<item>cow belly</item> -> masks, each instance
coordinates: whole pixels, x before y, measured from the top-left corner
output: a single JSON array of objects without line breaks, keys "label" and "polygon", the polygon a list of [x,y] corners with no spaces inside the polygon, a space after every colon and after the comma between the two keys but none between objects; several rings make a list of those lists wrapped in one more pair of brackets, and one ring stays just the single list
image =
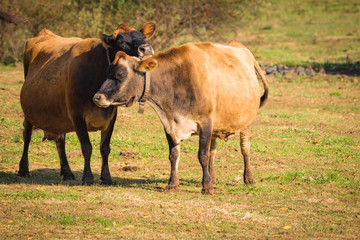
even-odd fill
[{"label": "cow belly", "polygon": [[31,79],[27,79],[24,84],[20,94],[21,105],[26,119],[32,123],[36,127],[48,132],[55,134],[62,134],[68,132],[75,131],[71,120],[68,116],[65,103],[65,100],[58,88],[57,91],[49,85],[45,84],[41,84],[37,81],[32,81]]},{"label": "cow belly", "polygon": [[99,130],[103,131],[107,129],[116,112],[116,108],[115,107],[103,108],[95,107],[97,106],[91,107],[89,104],[88,109],[90,110],[85,111],[84,116],[85,116],[85,120],[87,124],[87,129],[90,131],[95,131]]},{"label": "cow belly", "polygon": [[259,108],[259,101],[256,97],[250,101],[242,101],[238,104],[233,103],[231,104],[224,104],[220,107],[215,110],[213,125],[213,131],[214,135],[222,139],[225,139],[234,134],[240,132],[249,125],[253,121],[256,116],[257,112]]},{"label": "cow belly", "polygon": [[[71,120],[66,113],[64,115],[64,109],[59,108],[54,105],[48,103],[44,104],[39,103],[33,104],[25,99],[26,100],[22,100],[22,106],[25,118],[38,128],[53,134],[61,134],[74,131],[74,127]],[[65,109],[65,104],[64,107]]]},{"label": "cow belly", "polygon": [[[57,135],[61,134],[75,131],[75,127],[73,121],[67,112],[66,105],[59,106],[59,104],[47,100],[46,104],[42,103],[32,104],[22,103],[25,118],[38,128],[50,133]],[[88,105],[89,110],[82,113],[84,117],[89,131],[106,130],[108,126],[114,115],[114,109],[99,109],[101,108],[94,109]],[[70,111],[79,112],[81,109],[76,109],[77,105],[75,108]],[[26,98],[21,100],[26,103]]]}]

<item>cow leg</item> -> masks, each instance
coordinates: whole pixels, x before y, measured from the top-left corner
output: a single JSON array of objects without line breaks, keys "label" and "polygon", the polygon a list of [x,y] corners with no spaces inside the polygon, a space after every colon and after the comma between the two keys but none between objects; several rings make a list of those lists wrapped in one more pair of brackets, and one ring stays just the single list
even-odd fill
[{"label": "cow leg", "polygon": [[216,176],[214,168],[214,164],[216,152],[216,138],[212,138],[211,141],[210,147],[210,151],[209,164],[208,169],[211,179],[212,184],[215,185],[216,183]]},{"label": "cow leg", "polygon": [[241,150],[244,160],[244,176],[243,174],[245,184],[253,184],[255,183],[252,172],[251,170],[249,157],[250,153],[250,141],[251,125],[247,126],[245,130],[240,133],[240,142]]},{"label": "cow leg", "polygon": [[81,150],[84,157],[84,169],[83,176],[82,180],[84,184],[90,185],[94,183],[94,178],[91,170],[90,163],[90,159],[92,152],[92,146],[90,142],[89,135],[87,129],[85,120],[83,117],[79,116],[74,118],[75,119],[74,124],[76,129],[76,133],[81,145]]},{"label": "cow leg", "polygon": [[116,119],[116,112],[115,110],[115,114],[106,131],[102,131],[101,134],[101,139],[100,150],[102,157],[102,161],[101,180],[102,184],[107,185],[112,185],[113,183],[111,177],[109,168],[108,163],[108,157],[110,153],[110,142],[114,127],[114,126]]},{"label": "cow leg", "polygon": [[23,136],[24,144],[23,148],[23,152],[22,157],[19,164],[19,168],[18,175],[23,177],[28,176],[30,176],[29,170],[28,153],[29,146],[31,139],[33,126],[30,122],[25,119],[23,125],[24,125]]},{"label": "cow leg", "polygon": [[61,170],[60,175],[64,176],[63,177],[63,180],[68,180],[75,179],[75,177],[70,168],[67,158],[65,148],[65,134],[63,134],[55,141],[56,143],[57,150],[60,160],[60,164]]},{"label": "cow leg", "polygon": [[198,158],[203,170],[202,188],[203,186],[202,193],[205,194],[213,194],[215,193],[211,177],[209,173],[209,154],[210,144],[212,137],[212,128],[211,124],[208,124],[201,127],[199,137],[199,145]]},{"label": "cow leg", "polygon": [[169,182],[165,189],[166,192],[173,192],[178,190],[179,185],[179,181],[178,166],[180,159],[180,146],[179,144],[175,144],[170,135],[166,133],[166,137],[168,142],[169,148],[169,158],[171,166],[171,172]]}]

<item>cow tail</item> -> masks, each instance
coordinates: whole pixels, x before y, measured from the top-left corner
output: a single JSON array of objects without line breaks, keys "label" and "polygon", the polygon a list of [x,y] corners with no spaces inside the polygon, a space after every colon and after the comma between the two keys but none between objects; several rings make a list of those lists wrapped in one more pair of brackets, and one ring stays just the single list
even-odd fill
[{"label": "cow tail", "polygon": [[23,56],[24,73],[24,80],[25,80],[27,75],[29,64],[29,62],[26,50],[27,50],[28,46],[28,42],[26,40],[25,46],[25,50]]},{"label": "cow tail", "polygon": [[255,68],[257,72],[260,76],[262,80],[264,87],[264,92],[260,99],[260,104],[259,108],[263,106],[268,98],[269,90],[268,84],[265,76],[262,70],[255,59],[254,58],[254,62]]}]

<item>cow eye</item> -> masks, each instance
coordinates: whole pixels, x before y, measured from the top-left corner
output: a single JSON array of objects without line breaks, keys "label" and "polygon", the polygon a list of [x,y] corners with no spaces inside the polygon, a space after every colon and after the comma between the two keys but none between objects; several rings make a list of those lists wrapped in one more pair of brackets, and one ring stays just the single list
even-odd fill
[{"label": "cow eye", "polygon": [[123,41],[119,42],[118,40],[118,45],[121,50],[126,51],[130,48],[127,42]]},{"label": "cow eye", "polygon": [[128,74],[124,71],[119,71],[121,72],[117,72],[115,75],[115,78],[118,80],[123,80],[127,75]]}]

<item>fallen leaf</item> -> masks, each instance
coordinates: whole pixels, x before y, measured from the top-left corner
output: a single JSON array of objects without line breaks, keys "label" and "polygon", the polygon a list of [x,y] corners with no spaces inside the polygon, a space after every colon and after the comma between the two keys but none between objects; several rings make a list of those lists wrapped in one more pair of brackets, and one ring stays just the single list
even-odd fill
[{"label": "fallen leaf", "polygon": [[288,230],[292,229],[292,227],[288,225],[287,225],[283,227],[284,230]]}]

